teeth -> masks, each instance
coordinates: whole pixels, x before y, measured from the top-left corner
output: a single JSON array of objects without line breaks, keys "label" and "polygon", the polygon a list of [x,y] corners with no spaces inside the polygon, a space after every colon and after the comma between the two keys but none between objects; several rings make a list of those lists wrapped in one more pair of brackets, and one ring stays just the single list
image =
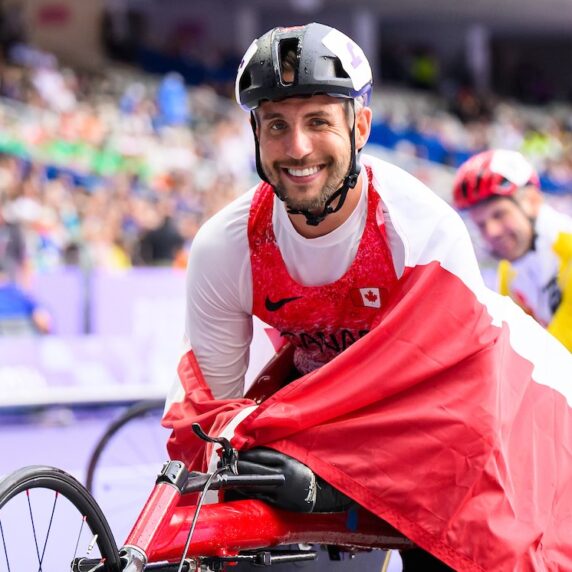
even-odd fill
[{"label": "teeth", "polygon": [[287,170],[290,175],[298,177],[310,176],[318,172],[320,167],[316,166],[310,168],[300,169],[288,168]]}]

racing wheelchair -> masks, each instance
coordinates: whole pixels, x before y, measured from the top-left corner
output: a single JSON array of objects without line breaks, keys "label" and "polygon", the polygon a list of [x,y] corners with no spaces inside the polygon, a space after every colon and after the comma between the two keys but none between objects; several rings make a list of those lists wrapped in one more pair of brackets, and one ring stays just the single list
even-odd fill
[{"label": "racing wheelchair", "polygon": [[122,547],[118,548],[106,518],[98,504],[84,486],[66,472],[52,467],[34,466],[18,470],[0,482],[0,566],[9,572],[22,570],[88,572],[128,572],[159,571],[196,572],[224,570],[227,564],[247,562],[262,566],[313,559],[316,553],[306,550],[281,552],[269,549],[286,544],[314,544],[334,546],[350,552],[375,549],[407,548],[412,544],[390,525],[363,509],[354,507],[345,512],[300,514],[280,510],[258,500],[242,500],[204,504],[206,492],[253,486],[280,486],[285,478],[281,475],[241,475],[236,472],[237,453],[225,438],[208,438],[196,424],[193,429],[199,438],[218,444],[222,450],[221,461],[213,473],[189,472],[181,461],[164,463],[149,497]]},{"label": "racing wheelchair", "polygon": [[[106,515],[92,493],[71,475],[59,469],[45,466],[33,466],[20,469],[0,481],[0,571],[77,572],[218,572],[238,563],[248,563],[262,567],[314,559],[317,554],[311,550],[278,550],[285,545],[328,545],[332,554],[346,553],[353,554],[374,549],[399,549],[413,547],[412,543],[392,526],[360,507],[354,506],[343,512],[303,514],[281,510],[262,501],[252,499],[205,503],[209,491],[230,491],[235,488],[280,486],[284,481],[284,475],[242,475],[237,471],[237,452],[224,437],[208,437],[196,423],[192,429],[197,437],[220,448],[220,462],[212,473],[190,472],[181,461],[172,460],[162,465],[154,485],[149,480],[150,493],[122,546],[118,547]],[[263,370],[246,394],[259,403],[276,391],[291,374],[291,349],[287,347],[279,351]],[[152,403],[135,407],[110,426],[92,456],[88,481],[93,488],[95,470],[102,452],[117,431],[148,413],[160,410],[162,404]]]}]

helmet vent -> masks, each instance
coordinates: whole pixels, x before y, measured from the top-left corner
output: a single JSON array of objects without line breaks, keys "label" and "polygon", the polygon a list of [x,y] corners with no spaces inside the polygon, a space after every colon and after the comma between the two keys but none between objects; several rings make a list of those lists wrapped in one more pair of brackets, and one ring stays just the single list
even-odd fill
[{"label": "helmet vent", "polygon": [[463,180],[460,187],[461,193],[463,197],[463,198],[467,199],[468,197],[468,184],[467,180]]},{"label": "helmet vent", "polygon": [[247,70],[241,75],[239,83],[239,87],[240,91],[243,91],[249,88],[252,84],[252,79],[251,74],[249,70]]},{"label": "helmet vent", "polygon": [[296,38],[288,38],[280,41],[279,49],[280,65],[280,80],[283,85],[294,85],[298,78],[298,48],[299,40]]},{"label": "helmet vent", "polygon": [[334,65],[335,77],[342,78],[349,78],[349,75],[344,68],[339,58],[332,58],[333,60]]}]

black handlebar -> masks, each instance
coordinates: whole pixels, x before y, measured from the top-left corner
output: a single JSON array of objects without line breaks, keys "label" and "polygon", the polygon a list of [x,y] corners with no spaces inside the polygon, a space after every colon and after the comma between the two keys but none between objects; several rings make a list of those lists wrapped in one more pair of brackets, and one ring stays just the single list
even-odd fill
[{"label": "black handlebar", "polygon": [[[213,490],[254,487],[265,486],[275,487],[284,484],[285,480],[284,475],[236,475],[224,473],[215,477],[212,481],[208,489]],[[182,488],[182,494],[202,491],[210,475],[204,473],[190,472],[186,483]]]}]

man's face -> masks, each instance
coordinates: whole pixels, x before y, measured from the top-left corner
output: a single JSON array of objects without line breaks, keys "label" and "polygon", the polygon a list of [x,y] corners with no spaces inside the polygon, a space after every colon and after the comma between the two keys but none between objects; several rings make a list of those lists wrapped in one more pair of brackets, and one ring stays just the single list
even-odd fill
[{"label": "man's face", "polygon": [[481,235],[492,254],[501,259],[512,261],[516,260],[528,252],[532,245],[533,239],[533,226],[531,221],[520,206],[515,203],[511,198],[499,197],[472,207],[469,212],[470,217],[479,229]]},{"label": "man's face", "polygon": [[276,102],[263,102],[257,112],[257,130],[260,148],[260,157],[263,170],[279,196],[292,209],[318,211],[322,209],[330,196],[340,187],[349,170],[351,149],[350,142],[350,128],[342,101],[326,95],[319,95],[308,98],[290,98]]}]

